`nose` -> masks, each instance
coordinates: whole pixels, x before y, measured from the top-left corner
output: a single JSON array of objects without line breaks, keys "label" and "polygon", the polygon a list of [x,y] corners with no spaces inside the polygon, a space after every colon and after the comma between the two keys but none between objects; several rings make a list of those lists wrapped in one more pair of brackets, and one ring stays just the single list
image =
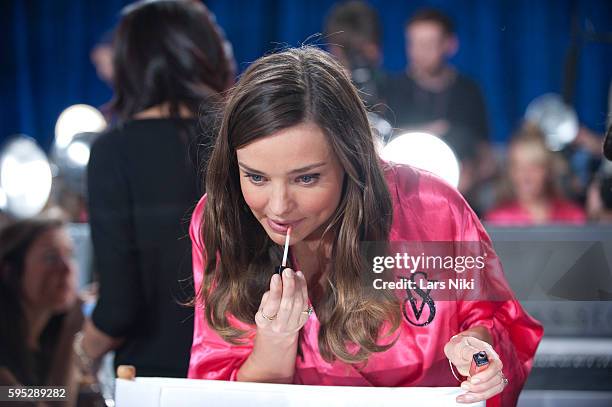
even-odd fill
[{"label": "nose", "polygon": [[273,187],[268,203],[268,207],[270,214],[276,217],[282,217],[287,214],[292,210],[293,203],[288,186],[284,184],[280,184]]},{"label": "nose", "polygon": [[62,256],[58,264],[58,268],[64,276],[65,275],[74,275],[76,271],[76,265],[74,260],[70,257],[66,256]]}]

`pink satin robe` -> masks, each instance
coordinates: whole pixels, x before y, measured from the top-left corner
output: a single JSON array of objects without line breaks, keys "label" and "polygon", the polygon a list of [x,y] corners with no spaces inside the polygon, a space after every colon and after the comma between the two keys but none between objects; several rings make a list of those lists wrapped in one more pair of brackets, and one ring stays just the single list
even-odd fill
[{"label": "pink satin robe", "polygon": [[[373,354],[363,370],[338,360],[329,364],[319,355],[317,337],[319,326],[315,311],[302,329],[300,341],[304,357],[296,359],[294,384],[350,386],[458,386],[459,382],[452,376],[443,348],[452,336],[471,327],[483,326],[488,328],[493,338],[493,346],[504,364],[503,371],[509,382],[503,393],[487,401],[488,406],[515,406],[520,391],[531,368],[535,351],[543,334],[542,326],[526,313],[510,291],[488,236],[476,216],[458,192],[432,175],[409,167],[394,165],[384,170],[394,205],[393,225],[390,234],[390,241],[480,241],[489,257],[488,264],[497,269],[486,274],[489,290],[502,290],[508,301],[438,301],[434,321],[422,327],[409,324],[404,316],[399,331],[400,337],[394,346],[386,352]],[[252,350],[253,328],[229,315],[230,322],[238,327],[252,331],[248,345],[235,346],[225,342],[207,325],[201,305],[195,308],[195,327],[188,377],[196,379],[235,380],[237,372]],[[206,198],[202,197],[194,213],[190,229],[193,246],[193,265],[196,293],[201,286],[203,269],[202,262],[203,245],[200,235],[200,223]]]}]

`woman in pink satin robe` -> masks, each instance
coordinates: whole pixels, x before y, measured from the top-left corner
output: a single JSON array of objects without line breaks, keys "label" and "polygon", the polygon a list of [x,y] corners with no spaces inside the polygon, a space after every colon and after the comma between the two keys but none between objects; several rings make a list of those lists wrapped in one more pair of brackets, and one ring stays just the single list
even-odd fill
[{"label": "woman in pink satin robe", "polygon": [[[189,234],[193,243],[194,278],[196,291],[195,326],[189,373],[189,378],[346,386],[460,386],[454,370],[467,378],[460,385],[467,392],[457,398],[460,403],[487,399],[487,405],[514,406],[532,365],[534,353],[543,333],[541,326],[523,310],[508,286],[490,240],[479,221],[459,193],[432,174],[405,166],[381,163],[377,158],[365,111],[344,70],[324,52],[306,47],[264,57],[249,68],[228,98],[223,121],[207,172],[207,192],[194,211]],[[393,292],[400,299],[389,317],[378,320],[374,345],[356,331],[340,333],[347,350],[334,344],[328,328],[347,325],[363,311],[358,305],[342,315],[341,303],[360,304],[364,309],[379,300],[371,318],[377,318],[386,303],[376,295],[365,301],[344,296],[352,280],[370,281],[376,276],[354,275],[342,280],[343,240],[377,240],[375,230],[383,230],[386,242],[473,242],[485,259],[485,269],[476,280],[479,292],[473,297],[436,299],[425,290],[404,291]],[[292,268],[270,278],[274,265],[257,244],[264,241],[280,249],[288,232],[291,240],[290,261]],[[484,350],[491,360],[488,369],[473,376],[468,373],[472,354]],[[263,263],[267,287],[256,289],[257,263]],[[222,217],[226,210],[233,214],[229,220]],[[360,232],[352,237],[351,225]],[[231,268],[239,262],[244,268]],[[372,294],[364,288],[364,297]]]}]

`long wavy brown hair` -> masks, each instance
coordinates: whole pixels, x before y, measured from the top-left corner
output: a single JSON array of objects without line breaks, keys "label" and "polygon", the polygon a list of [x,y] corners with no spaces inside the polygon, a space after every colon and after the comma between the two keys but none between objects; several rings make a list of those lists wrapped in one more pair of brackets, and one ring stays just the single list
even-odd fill
[{"label": "long wavy brown hair", "polygon": [[[365,257],[360,251],[360,242],[367,241],[387,242],[392,220],[392,202],[375,148],[365,108],[345,71],[329,54],[314,47],[306,46],[262,57],[253,63],[228,95],[219,133],[209,163],[206,179],[207,200],[202,221],[205,267],[203,283],[198,298],[204,306],[208,324],[230,343],[239,343],[245,333],[228,323],[227,312],[252,325],[262,296],[267,289],[275,266],[279,264],[281,248],[271,240],[250,211],[241,193],[236,150],[252,142],[303,122],[313,122],[321,128],[345,171],[341,202],[327,223],[323,237],[332,241],[331,260],[332,264],[324,294],[315,305],[320,325],[318,339],[321,355],[328,361],[338,359],[351,363],[365,362],[372,353],[385,351],[394,344],[393,338],[381,345],[379,339],[396,331],[400,320],[400,308],[395,296],[386,291],[373,289],[371,267],[369,273]],[[384,336],[381,327],[388,320],[390,329]],[[357,351],[349,351],[350,344],[357,345]]]}]

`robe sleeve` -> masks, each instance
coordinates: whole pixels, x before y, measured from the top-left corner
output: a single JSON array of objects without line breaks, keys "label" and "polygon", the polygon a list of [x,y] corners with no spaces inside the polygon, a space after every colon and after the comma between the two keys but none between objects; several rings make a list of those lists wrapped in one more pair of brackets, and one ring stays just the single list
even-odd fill
[{"label": "robe sleeve", "polygon": [[463,204],[457,212],[457,240],[464,242],[479,242],[481,253],[486,254],[485,268],[478,280],[479,287],[475,297],[458,303],[459,322],[461,331],[477,326],[487,327],[491,334],[494,348],[503,363],[503,372],[509,382],[503,392],[487,401],[487,406],[512,406],[516,405],[520,392],[531,369],[537,347],[543,335],[543,327],[523,309],[505,279],[502,266],[493,248],[492,242],[477,217],[467,204]]},{"label": "robe sleeve", "polygon": [[[188,375],[191,379],[227,380],[235,381],[238,371],[252,351],[253,345],[252,337],[248,339],[245,345],[234,345],[227,342],[217,334],[217,332],[208,325],[204,313],[203,305],[197,298],[195,306],[195,312],[194,333]],[[189,231],[192,245],[193,271],[196,297],[200,290],[202,283],[204,268],[204,247],[200,233],[206,197],[205,195],[197,205],[192,217]],[[230,322],[235,326],[242,329],[248,329],[249,326],[229,317]]]}]

